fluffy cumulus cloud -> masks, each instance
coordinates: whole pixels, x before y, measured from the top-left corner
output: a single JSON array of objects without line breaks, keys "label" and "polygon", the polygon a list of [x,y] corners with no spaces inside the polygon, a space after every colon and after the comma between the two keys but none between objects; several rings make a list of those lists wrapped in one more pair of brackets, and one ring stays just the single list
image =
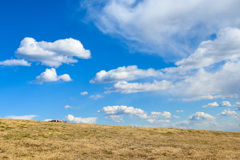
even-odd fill
[{"label": "fluffy cumulus cloud", "polygon": [[223,116],[234,116],[234,117],[239,115],[234,111],[230,111],[232,110],[228,109],[226,110],[225,110],[218,115]]},{"label": "fluffy cumulus cloud", "polygon": [[172,116],[170,112],[165,111],[163,112],[151,112],[147,119],[147,123],[148,122],[152,124],[156,125],[160,124],[161,125],[168,123],[170,124],[171,121],[166,119],[174,118],[172,117],[177,118],[176,116]]},{"label": "fluffy cumulus cloud", "polygon": [[[149,117],[145,120],[150,124],[150,126],[160,127],[175,128],[179,128],[198,129],[217,130],[225,130],[232,131],[239,130],[240,120],[236,112],[228,109],[229,110],[225,110],[221,113],[219,113],[217,117],[215,117],[207,113],[201,112],[197,112],[189,116],[186,120],[178,122],[171,122],[169,118],[168,120],[166,117],[155,117],[147,116]],[[227,122],[222,122],[221,119],[224,116],[230,116],[234,118],[234,120],[232,124],[226,123]],[[180,117],[172,116],[170,117],[173,118],[178,118]],[[236,121],[238,118],[239,123]]]},{"label": "fluffy cumulus cloud", "polygon": [[196,112],[196,113],[191,115],[186,121],[178,122],[172,125],[175,127],[186,128],[205,129],[216,129],[217,125],[218,125],[216,121],[216,118],[213,116],[209,114],[202,112]]},{"label": "fluffy cumulus cloud", "polygon": [[189,120],[192,121],[215,121],[216,118],[212,116],[209,114],[202,112],[198,112],[194,114],[189,117]]},{"label": "fluffy cumulus cloud", "polygon": [[224,107],[231,107],[232,106],[230,102],[228,101],[223,101],[220,105]]},{"label": "fluffy cumulus cloud", "polygon": [[216,102],[212,102],[214,103],[209,103],[206,105],[202,106],[202,108],[208,108],[219,107],[219,104]]},{"label": "fluffy cumulus cloud", "polygon": [[102,113],[104,113],[106,117],[106,118],[110,118],[112,120],[116,122],[123,122],[123,116],[136,116],[140,118],[145,119],[147,118],[147,113],[141,109],[132,107],[122,106],[124,105],[118,106],[119,105],[115,106],[108,106],[104,107],[100,110],[97,112]]},{"label": "fluffy cumulus cloud", "polygon": [[3,118],[10,119],[20,119],[27,120],[31,120],[36,117],[38,116],[36,115],[28,115],[20,116],[10,115],[12,116],[7,116]]},{"label": "fluffy cumulus cloud", "polygon": [[64,63],[67,64],[76,63],[79,61],[75,58],[87,59],[91,58],[91,55],[89,50],[85,50],[83,46],[80,41],[71,38],[58,40],[54,42],[48,42],[42,41],[38,42],[33,38],[27,37],[22,40],[20,45],[16,52],[15,56],[23,58],[29,61],[37,62],[41,62],[41,64],[52,67],[58,67]]},{"label": "fluffy cumulus cloud", "polygon": [[132,107],[122,106],[124,105],[120,106],[116,105],[118,106],[107,106],[98,111],[98,113],[102,113],[105,114],[105,118],[109,119],[115,122],[116,123],[120,123],[124,122],[124,116],[133,117],[135,116],[145,120],[150,123],[155,125],[160,124],[169,123],[169,125],[171,121],[166,119],[175,118],[180,118],[176,116],[172,116],[171,113],[166,111],[162,112],[151,112],[149,116],[147,113],[147,112],[141,109]]},{"label": "fluffy cumulus cloud", "polygon": [[156,91],[161,90],[165,90],[171,87],[172,85],[172,83],[168,81],[165,80],[161,81],[157,81],[155,79],[153,83],[136,83],[138,82],[133,83],[129,83],[125,81],[121,81],[114,84],[113,87],[112,87],[108,89],[107,93],[112,92],[120,92],[125,94],[141,92]]},{"label": "fluffy cumulus cloud", "polygon": [[33,82],[39,84],[43,84],[45,82],[55,82],[61,80],[67,82],[72,81],[72,80],[68,74],[64,74],[59,76],[57,74],[56,69],[52,68],[50,69],[46,69],[45,72],[42,73],[38,76],[37,76],[35,81]]},{"label": "fluffy cumulus cloud", "polygon": [[131,42],[130,45],[139,50],[151,52],[155,52],[163,56],[167,56],[166,52],[161,52],[161,49],[171,49],[179,54],[188,52],[190,48],[188,46],[193,43],[192,39],[198,42],[212,34],[218,30],[225,27],[235,27],[239,26],[240,22],[238,15],[240,14],[239,8],[240,2],[237,0],[214,0],[210,1],[204,0],[199,0],[195,1],[189,0],[140,0],[142,1],[136,0],[125,1],[119,0],[110,0],[104,1],[86,0],[82,2],[82,6],[87,9],[88,16],[102,32],[112,35],[117,35],[122,38]]},{"label": "fluffy cumulus cloud", "polygon": [[0,61],[0,65],[5,66],[31,66],[31,64],[23,59],[12,59],[10,60]]},{"label": "fluffy cumulus cloud", "polygon": [[113,69],[109,71],[102,70],[96,74],[96,76],[89,82],[94,83],[108,83],[122,81],[136,80],[137,79],[147,77],[152,77],[161,75],[161,72],[150,68],[150,69],[145,70],[141,69],[137,69],[139,68],[135,65],[131,65],[133,66],[126,66],[128,67],[122,66],[124,67],[118,67],[117,69]]},{"label": "fluffy cumulus cloud", "polygon": [[220,107],[231,107],[232,106],[230,102],[228,101],[223,101],[220,105],[216,102],[209,103],[206,105],[202,106],[202,108],[207,108]]},{"label": "fluffy cumulus cloud", "polygon": [[81,118],[83,117],[74,117],[74,116],[69,114],[69,115],[65,117],[65,121],[73,123],[81,123],[88,124],[92,124],[96,123],[97,119],[97,117]]}]

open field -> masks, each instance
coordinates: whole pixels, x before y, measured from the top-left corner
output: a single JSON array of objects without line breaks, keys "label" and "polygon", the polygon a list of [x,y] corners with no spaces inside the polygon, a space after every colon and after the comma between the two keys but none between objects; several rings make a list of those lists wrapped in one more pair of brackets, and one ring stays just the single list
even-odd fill
[{"label": "open field", "polygon": [[80,124],[60,123],[37,121],[15,120],[0,119],[0,159],[64,159],[62,160],[71,159],[152,159],[150,160],[157,159],[240,159],[240,132],[227,132],[179,129],[154,128],[136,127],[108,126],[98,125]]}]

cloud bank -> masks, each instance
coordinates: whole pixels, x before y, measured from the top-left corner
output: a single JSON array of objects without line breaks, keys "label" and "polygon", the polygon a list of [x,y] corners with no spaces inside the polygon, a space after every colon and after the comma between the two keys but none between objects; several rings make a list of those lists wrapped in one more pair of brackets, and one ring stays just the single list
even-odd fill
[{"label": "cloud bank", "polygon": [[[176,62],[174,67],[164,68],[160,70],[148,69],[144,70],[140,69],[136,66],[121,67],[107,71],[103,70],[97,73],[95,77],[90,81],[93,83],[111,83],[116,82],[105,92],[119,92],[125,94],[141,92],[156,91],[161,90],[172,95],[181,97],[185,101],[193,101],[205,99],[232,98],[240,98],[240,87],[239,83],[240,79],[240,29],[236,28],[226,28],[220,30],[215,39],[211,40],[203,41],[191,55]],[[148,82],[150,79],[154,79],[153,83]],[[139,82],[127,82],[136,80]],[[141,82],[144,80],[145,84]]]}]

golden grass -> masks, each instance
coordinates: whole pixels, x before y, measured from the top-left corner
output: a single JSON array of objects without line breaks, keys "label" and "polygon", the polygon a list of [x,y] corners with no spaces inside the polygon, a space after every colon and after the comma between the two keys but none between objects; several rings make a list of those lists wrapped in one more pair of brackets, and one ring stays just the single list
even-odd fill
[{"label": "golden grass", "polygon": [[49,159],[69,160],[74,159],[84,160],[91,159],[127,159],[125,160],[134,159],[147,159],[151,160],[158,159],[240,159],[240,132],[230,132],[210,131],[198,130],[176,129],[137,127],[110,126],[98,125],[80,124],[60,123],[37,121],[15,120],[0,119],[0,159],[38,159],[42,160]]}]

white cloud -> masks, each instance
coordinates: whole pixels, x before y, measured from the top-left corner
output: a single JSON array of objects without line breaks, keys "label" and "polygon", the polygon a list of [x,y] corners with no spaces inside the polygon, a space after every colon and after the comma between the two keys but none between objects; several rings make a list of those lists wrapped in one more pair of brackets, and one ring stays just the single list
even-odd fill
[{"label": "white cloud", "polygon": [[204,129],[216,129],[216,128],[218,124],[216,122],[216,118],[209,114],[202,112],[196,112],[196,113],[191,115],[188,119],[189,120],[187,120],[173,124],[174,127],[183,128],[187,128]]},{"label": "white cloud", "polygon": [[180,118],[180,116],[178,116],[174,115],[174,116],[171,117],[173,118]]},{"label": "white cloud", "polygon": [[23,59],[10,59],[12,60],[8,60],[2,61],[1,60],[0,65],[7,66],[30,66],[32,65]]},{"label": "white cloud", "polygon": [[180,113],[178,112],[182,113],[185,111],[183,110],[176,110],[176,112],[177,112]]},{"label": "white cloud", "polygon": [[67,105],[64,107],[66,110],[69,109],[74,108],[68,105]]},{"label": "white cloud", "polygon": [[235,108],[234,110],[239,111],[240,111],[240,102],[236,102],[235,106],[234,104]]},{"label": "white cloud", "polygon": [[225,110],[218,115],[223,116],[238,116],[238,115],[235,111],[231,111],[230,109],[226,110]]},{"label": "white cloud", "polygon": [[122,106],[124,105],[118,106],[119,105],[115,106],[108,106],[104,107],[100,110],[97,112],[102,113],[103,113],[107,116],[114,115],[119,115],[117,116],[124,115],[133,116],[137,116],[141,118],[146,119],[147,117],[147,113],[141,109],[136,108],[132,107]]},{"label": "white cloud", "polygon": [[202,108],[208,108],[219,107],[219,104],[216,102],[212,102],[214,103],[209,103],[206,105],[202,106]]},{"label": "white cloud", "polygon": [[170,120],[165,120],[163,119],[178,118],[177,116],[173,116],[173,118],[170,112],[165,111],[163,112],[151,112],[149,116],[148,117],[147,122],[151,123],[152,124],[159,124],[166,123],[170,123]]},{"label": "white cloud", "polygon": [[236,102],[235,107],[240,107],[240,102]]},{"label": "white cloud", "polygon": [[191,121],[215,121],[216,118],[212,116],[209,114],[202,112],[198,112],[196,113],[191,115],[188,119]]},{"label": "white cloud", "polygon": [[131,65],[133,66],[126,66],[128,67],[122,66],[124,67],[118,67],[117,69],[113,69],[109,71],[102,70],[96,74],[96,76],[89,82],[94,83],[110,83],[114,82],[123,81],[135,80],[141,78],[148,77],[152,77],[161,75],[161,71],[157,71],[151,68],[146,70],[140,69],[135,65]]},{"label": "white cloud", "polygon": [[65,120],[68,122],[77,123],[92,124],[96,123],[97,117],[81,118],[83,117],[74,117],[74,116],[69,114],[69,115],[65,117]]},{"label": "white cloud", "polygon": [[104,96],[98,94],[96,95],[92,95],[89,97],[95,100],[100,99],[98,98],[103,98]]},{"label": "white cloud", "polygon": [[231,107],[232,106],[230,102],[228,101],[223,101],[220,105],[224,107]]},{"label": "white cloud", "polygon": [[123,117],[120,115],[110,115],[105,117],[111,120],[116,123],[120,123],[124,122]]},{"label": "white cloud", "polygon": [[61,75],[58,77],[59,79],[64,81],[67,82],[72,81],[72,80],[68,74],[64,74],[62,75]]},{"label": "white cloud", "polygon": [[76,63],[79,61],[74,57],[78,58],[87,59],[91,58],[91,55],[89,50],[85,50],[83,46],[80,41],[71,38],[58,40],[54,42],[48,42],[42,41],[38,42],[33,38],[27,37],[22,40],[19,48],[17,49],[16,54],[17,57],[21,57],[29,61],[37,62],[41,62],[41,64],[52,67],[58,67],[64,63],[67,64]]},{"label": "white cloud", "polygon": [[147,119],[148,122],[153,124],[154,122],[154,124],[165,123],[170,123],[170,120],[161,120],[151,119]]},{"label": "white cloud", "polygon": [[236,111],[240,111],[240,107],[235,107],[234,110]]},{"label": "white cloud", "polygon": [[82,95],[87,95],[89,93],[85,91],[80,93]]},{"label": "white cloud", "polygon": [[[141,92],[156,91],[161,90],[169,94],[182,97],[182,101],[190,101],[206,99],[216,99],[220,98],[224,99],[229,98],[240,98],[240,87],[239,83],[240,79],[240,29],[234,28],[227,28],[221,30],[217,35],[216,39],[202,42],[193,54],[186,58],[176,62],[176,67],[166,68],[161,70],[152,70],[150,73],[149,70],[139,70],[136,66],[122,67],[107,72],[105,71],[97,73],[97,76],[91,81],[96,82],[112,82],[117,81],[114,85],[107,90],[106,93],[111,92],[120,92],[125,94]],[[139,78],[145,78],[153,76],[154,74],[158,80],[156,80],[152,83],[134,82],[120,81],[118,80],[125,79],[129,81],[135,80]],[[145,77],[141,75],[146,75]]]},{"label": "white cloud", "polygon": [[[234,28],[227,28],[221,30],[217,35],[216,39],[202,42],[193,54],[186,58],[175,63],[177,67],[165,68],[160,71],[152,70],[141,70],[136,67],[138,66],[121,67],[107,72],[105,71],[98,72],[96,76],[91,82],[113,82],[118,81],[113,86],[109,88],[107,92],[120,92],[125,94],[152,91],[163,90],[166,92],[176,96],[181,96],[183,101],[190,101],[206,99],[231,98],[240,98],[240,87],[239,83],[240,79],[240,57],[240,29]],[[129,81],[135,80],[141,78],[153,77],[155,75],[157,79],[162,79],[159,81],[154,80],[154,83],[148,83],[120,81],[120,80],[125,79]]]},{"label": "white cloud", "polygon": [[186,70],[200,68],[206,67],[219,62],[232,60],[231,61],[237,60],[240,56],[240,45],[239,47],[240,39],[240,30],[236,28],[227,28],[222,30],[217,34],[217,38],[214,40],[203,41],[195,51],[195,52],[188,57],[176,62],[177,68],[169,68],[166,70],[173,71],[175,70],[173,69],[184,71],[182,70]]},{"label": "white cloud", "polygon": [[155,79],[153,83],[129,83],[125,81],[122,81],[115,83],[113,87],[109,88],[107,92],[120,92],[125,94],[141,92],[156,91],[161,90],[165,90],[171,87],[172,86],[171,82],[165,80],[161,81],[157,81]]},{"label": "white cloud", "polygon": [[[198,49],[191,55],[189,57],[177,62],[178,67],[168,68],[164,69],[165,73],[168,77],[176,77],[176,73],[181,77],[177,80],[175,80],[174,88],[171,89],[173,94],[181,95],[185,94],[185,96],[195,96],[195,99],[205,99],[226,98],[239,97],[240,93],[239,91],[240,87],[239,83],[240,77],[240,72],[238,68],[240,68],[240,46],[238,45],[240,42],[240,30],[235,28],[228,28],[221,31],[216,39],[212,41],[211,40],[202,42]],[[194,100],[190,98],[184,100]]]},{"label": "white cloud", "polygon": [[87,9],[88,16],[102,32],[108,34],[123,38],[131,42],[136,42],[135,44],[129,44],[138,50],[152,52],[156,52],[163,56],[168,56],[170,52],[161,52],[161,49],[168,49],[170,48],[176,52],[188,52],[189,50],[188,46],[193,43],[192,39],[198,42],[222,28],[227,27],[235,27],[239,26],[240,22],[238,15],[240,14],[239,8],[240,2],[237,0],[214,0],[210,1],[204,0],[199,0],[195,1],[189,0],[141,0],[143,1],[132,0],[128,2],[119,0],[106,0],[104,4],[97,1],[85,1],[81,4]]},{"label": "white cloud", "polygon": [[[186,58],[176,62],[176,67],[161,69],[163,70],[155,72],[160,73],[155,78],[159,80],[152,83],[135,82],[119,81],[122,79],[135,80],[139,78],[148,78],[155,74],[154,70],[150,72],[147,70],[140,70],[136,67],[122,67],[109,71],[110,72],[103,71],[103,73],[99,72],[95,78],[91,81],[98,82],[112,82],[117,81],[113,86],[109,88],[107,92],[120,92],[125,94],[132,93],[152,91],[163,90],[162,92],[165,92],[175,96],[181,96],[183,101],[192,101],[206,99],[216,99],[220,98],[224,99],[229,98],[240,98],[240,87],[239,83],[240,79],[240,29],[234,28],[227,28],[221,30],[215,39],[202,42],[193,54]],[[144,72],[148,76],[141,77]],[[132,70],[137,71],[136,73],[132,74]],[[132,77],[128,75],[133,75]],[[148,73],[151,73],[149,76]]]},{"label": "white cloud", "polygon": [[239,82],[240,78],[240,72],[238,68],[240,68],[240,61],[238,62],[233,62],[229,61],[224,64],[220,69],[214,72],[209,72],[203,69],[200,69],[196,74],[192,75],[185,75],[185,79],[176,83],[175,84],[175,88],[172,89],[172,93],[179,95],[183,95],[183,93],[187,96],[191,95],[192,96],[196,96],[217,95],[222,95],[218,97],[230,98],[234,97],[232,96],[239,97],[240,93],[240,86],[238,82]]},{"label": "white cloud", "polygon": [[20,116],[10,115],[12,116],[7,116],[4,118],[9,119],[20,119],[27,120],[31,120],[36,117],[38,116],[36,115],[28,115]]},{"label": "white cloud", "polygon": [[195,97],[189,98],[183,98],[182,101],[196,101],[209,99],[213,100],[211,99],[221,99],[232,98],[236,98],[240,97],[236,94],[232,94],[234,95],[229,95],[225,96],[221,95],[207,95]]},{"label": "white cloud", "polygon": [[56,69],[52,68],[50,69],[46,69],[45,72],[42,73],[38,76],[37,76],[35,81],[34,82],[38,84],[43,84],[45,82],[53,82],[61,80],[67,82],[72,81],[72,80],[68,74],[65,74],[58,76],[56,72]]},{"label": "white cloud", "polygon": [[[228,28],[220,30],[215,40],[210,40],[202,42],[193,54],[186,58],[176,62],[176,67],[162,69],[161,71],[151,70],[139,70],[137,66],[121,67],[108,72],[104,71],[99,72],[91,82],[111,82],[118,81],[106,92],[119,92],[127,94],[132,93],[152,91],[163,90],[173,95],[183,97],[183,101],[190,101],[206,99],[231,98],[236,98],[240,97],[240,87],[239,83],[240,79],[240,57],[240,29],[234,28]],[[144,78],[154,76],[155,74],[160,81],[155,81],[152,83],[148,83],[119,81],[123,79],[130,80],[135,80],[139,78]]]},{"label": "white cloud", "polygon": [[163,118],[171,118],[171,113],[169,112],[163,111],[165,112],[151,112],[150,117],[149,118],[153,119],[157,119],[160,118],[158,119]]}]

